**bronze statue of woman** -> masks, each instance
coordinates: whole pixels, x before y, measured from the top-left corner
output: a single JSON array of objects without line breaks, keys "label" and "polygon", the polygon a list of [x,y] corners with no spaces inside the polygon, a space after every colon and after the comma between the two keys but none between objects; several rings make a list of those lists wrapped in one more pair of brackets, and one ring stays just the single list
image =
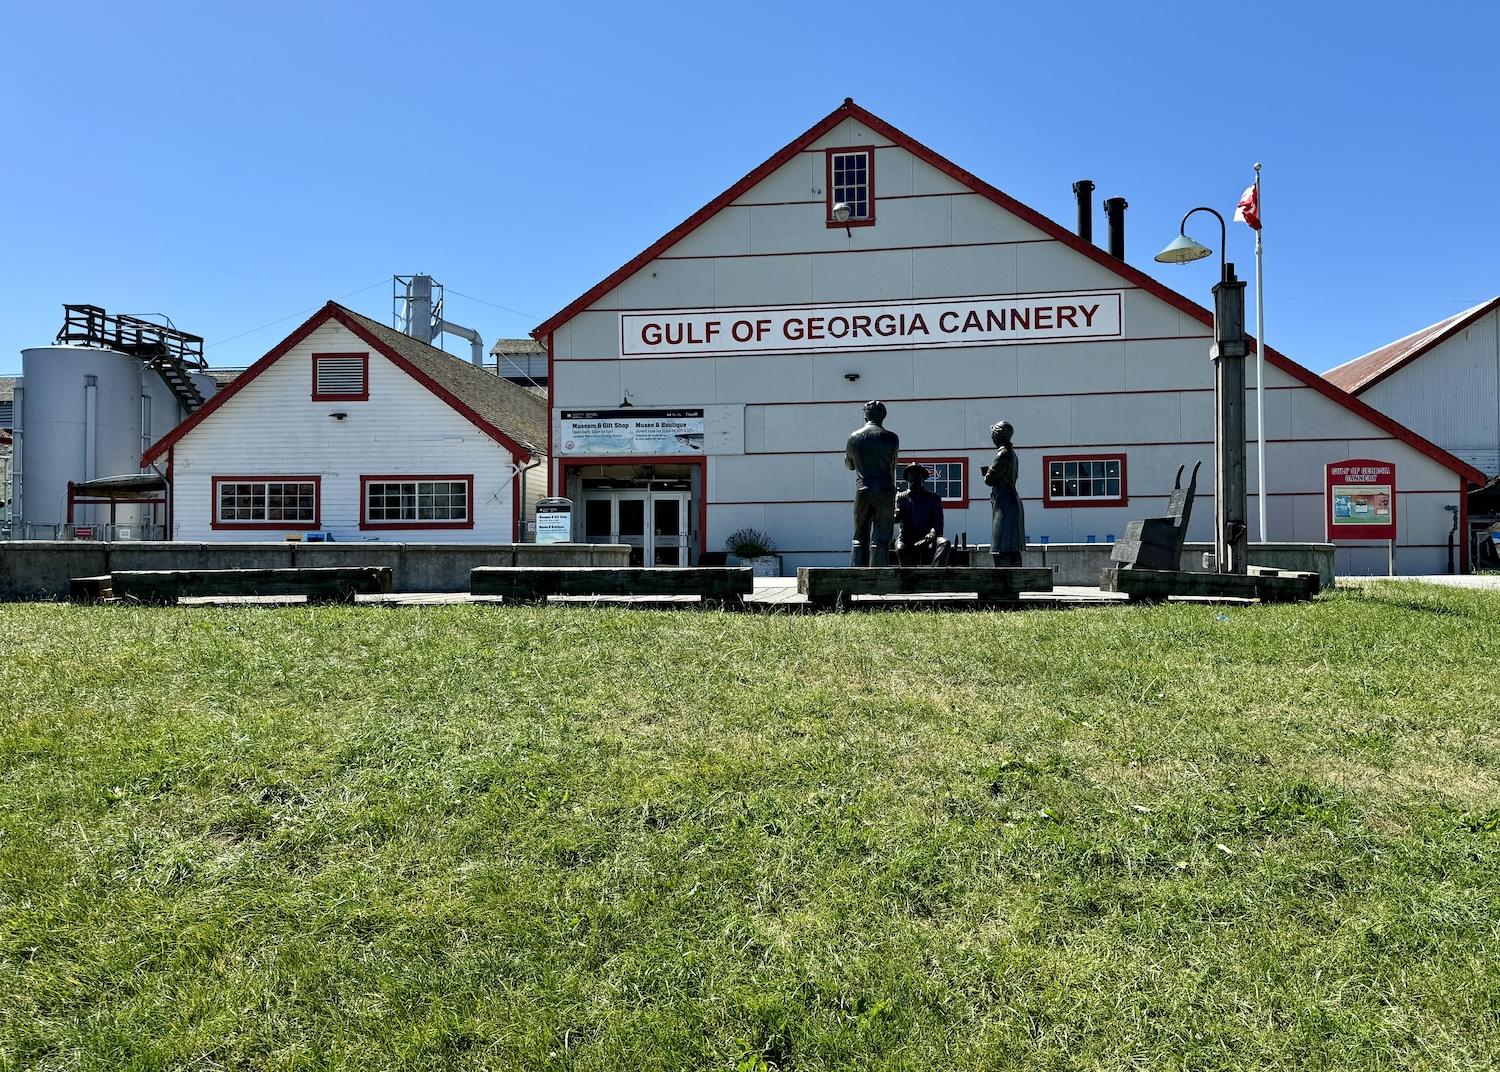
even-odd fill
[{"label": "bronze statue of woman", "polygon": [[1001,420],[992,426],[990,434],[997,451],[993,464],[981,468],[985,484],[991,488],[992,519],[991,556],[995,567],[1021,567],[1025,540],[1024,510],[1017,491],[1018,465],[1017,455],[1011,443],[1013,428],[1009,422]]}]

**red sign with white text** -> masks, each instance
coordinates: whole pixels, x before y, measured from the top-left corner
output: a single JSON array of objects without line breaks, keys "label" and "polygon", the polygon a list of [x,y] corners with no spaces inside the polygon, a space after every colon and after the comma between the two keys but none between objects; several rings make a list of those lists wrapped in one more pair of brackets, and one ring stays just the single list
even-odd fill
[{"label": "red sign with white text", "polygon": [[1325,465],[1325,515],[1328,540],[1392,541],[1396,539],[1396,480],[1394,463],[1369,459],[1353,459]]}]

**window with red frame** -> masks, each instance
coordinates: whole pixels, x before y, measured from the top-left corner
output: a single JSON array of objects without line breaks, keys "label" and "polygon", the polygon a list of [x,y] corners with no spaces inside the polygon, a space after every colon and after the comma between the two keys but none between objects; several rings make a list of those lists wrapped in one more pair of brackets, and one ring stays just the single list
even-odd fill
[{"label": "window with red frame", "polygon": [[317,528],[319,521],[319,482],[317,478],[276,478],[214,477],[213,481],[214,503],[213,526],[227,528],[273,527],[280,528]]},{"label": "window with red frame", "polygon": [[1126,477],[1126,458],[1124,454],[1047,456],[1043,457],[1043,497],[1045,506],[1122,506],[1128,503],[1128,489]]},{"label": "window with red frame", "polygon": [[362,478],[361,528],[385,528],[472,527],[472,476],[424,477],[393,477]]},{"label": "window with red frame", "polygon": [[317,401],[363,401],[369,398],[368,377],[368,353],[317,353],[312,355],[313,369],[313,383],[312,400]]},{"label": "window with red frame", "polygon": [[925,484],[927,489],[938,494],[946,506],[964,506],[969,502],[966,488],[967,464],[963,459],[950,458],[940,459],[914,457],[901,459],[896,466],[897,488],[898,492],[907,490],[908,485],[902,475],[905,467],[915,462],[926,467],[930,475]]},{"label": "window with red frame", "polygon": [[[828,226],[833,227],[872,225],[875,221],[874,148],[827,150],[826,203]],[[833,214],[834,206],[841,203],[849,207],[849,219],[843,222],[836,221]]]}]

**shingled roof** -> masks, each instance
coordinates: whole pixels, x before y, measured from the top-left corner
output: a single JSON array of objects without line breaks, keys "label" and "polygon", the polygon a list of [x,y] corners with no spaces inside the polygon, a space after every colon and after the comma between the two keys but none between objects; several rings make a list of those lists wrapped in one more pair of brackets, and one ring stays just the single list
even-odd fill
[{"label": "shingled roof", "polygon": [[518,457],[543,455],[547,422],[545,401],[524,388],[331,301],[261,359],[230,382],[142,456],[142,466],[151,463],[321,325],[331,319],[343,325]]},{"label": "shingled roof", "polygon": [[1357,395],[1420,357],[1500,306],[1500,296],[1479,304],[1343,364],[1323,374],[1326,380],[1350,394]]},{"label": "shingled roof", "polygon": [[393,328],[339,306],[379,340],[410,362],[489,422],[502,429],[534,455],[545,453],[547,414],[545,402],[533,393],[491,372],[484,371],[467,361],[405,335]]}]

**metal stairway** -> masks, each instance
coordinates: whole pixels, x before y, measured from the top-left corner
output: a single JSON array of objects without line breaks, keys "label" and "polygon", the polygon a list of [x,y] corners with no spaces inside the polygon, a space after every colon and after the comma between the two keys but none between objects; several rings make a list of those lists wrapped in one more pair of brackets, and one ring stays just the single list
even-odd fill
[{"label": "metal stairway", "polygon": [[65,322],[55,339],[55,343],[104,346],[137,357],[158,373],[188,414],[202,405],[205,399],[191,378],[192,371],[205,372],[208,366],[203,356],[203,338],[166,326],[123,314],[109,315],[103,308],[90,305],[65,305]]}]

